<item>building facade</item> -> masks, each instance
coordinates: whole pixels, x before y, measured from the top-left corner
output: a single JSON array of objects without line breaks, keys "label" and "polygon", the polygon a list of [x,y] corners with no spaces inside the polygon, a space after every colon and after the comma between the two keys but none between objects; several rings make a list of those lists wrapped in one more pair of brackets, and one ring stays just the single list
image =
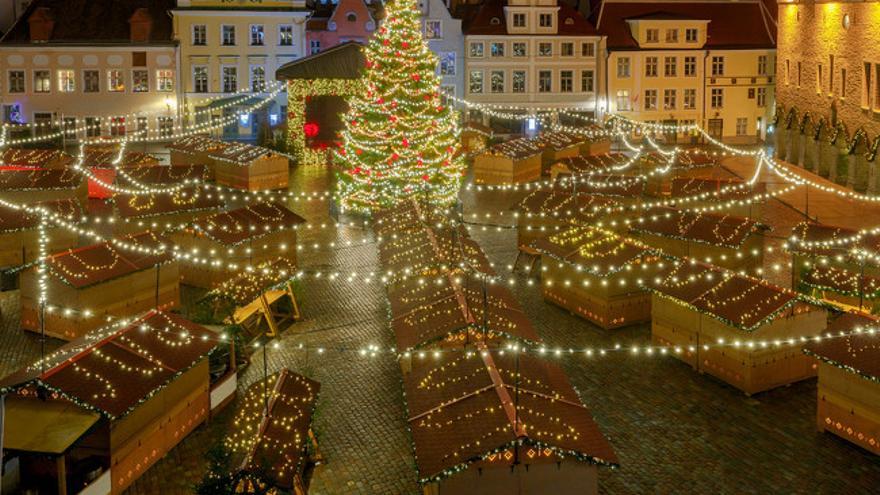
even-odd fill
[{"label": "building facade", "polygon": [[[555,107],[576,108],[585,114],[594,115],[598,108],[599,82],[602,76],[599,55],[601,48],[601,38],[591,24],[573,8],[556,0],[487,0],[465,30],[465,86],[464,97],[474,103],[504,105],[536,110]],[[493,125],[509,125],[510,121],[493,121]]]},{"label": "building facade", "polygon": [[[764,139],[774,111],[775,24],[766,7],[758,0],[735,1],[721,0],[697,2],[634,2],[623,0],[606,0],[600,7],[596,21],[598,32],[606,38],[607,81],[604,86],[603,109],[635,120],[666,124],[699,124],[716,138],[735,143],[751,143]],[[689,140],[687,136],[670,133],[668,140]]]},{"label": "building facade", "polygon": [[880,134],[880,49],[880,1],[846,1],[827,3],[794,0],[779,3],[778,65],[777,70],[778,87],[777,156],[805,167],[841,184],[860,190],[877,191],[876,151]]},{"label": "building facade", "polygon": [[171,37],[171,21],[165,9],[172,6],[172,1],[100,0],[71,4],[62,0],[34,0],[0,42],[0,64],[2,117],[5,123],[61,123],[68,139],[148,131],[151,135],[172,133],[178,111],[177,90],[177,47]]},{"label": "building facade", "polygon": [[247,108],[252,102],[246,99],[232,100],[237,92],[249,91],[261,93],[274,78],[276,68],[307,53],[306,22],[310,14],[304,0],[178,0],[171,13],[173,17],[173,37],[179,44],[179,64],[182,103],[188,112],[195,115],[190,124],[202,122],[209,118],[238,116],[238,120],[225,126],[222,133],[226,137],[250,137],[255,135],[262,119],[268,116],[271,125],[280,122],[286,112],[286,95],[280,93],[265,112],[248,113]]},{"label": "building facade", "polygon": [[335,2],[321,0],[312,6],[313,12],[307,23],[307,55],[311,55],[345,42],[352,41],[365,44],[377,27],[373,11],[364,0],[339,0]]},{"label": "building facade", "polygon": [[464,37],[462,31],[462,20],[455,18],[450,14],[449,5],[446,0],[420,0],[419,5],[423,19],[423,35],[432,51],[436,54],[438,60],[437,73],[440,78],[441,90],[446,94],[460,99],[464,94]]}]

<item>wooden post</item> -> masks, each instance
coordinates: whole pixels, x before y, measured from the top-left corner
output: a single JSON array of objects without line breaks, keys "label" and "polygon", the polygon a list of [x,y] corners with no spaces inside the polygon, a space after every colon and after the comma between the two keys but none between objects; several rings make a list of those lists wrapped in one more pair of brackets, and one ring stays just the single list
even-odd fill
[{"label": "wooden post", "polygon": [[301,319],[301,315],[300,311],[294,292],[292,285],[292,282],[288,281],[286,285],[286,289],[292,303],[293,313],[293,317],[294,321]]},{"label": "wooden post", "polygon": [[67,495],[66,468],[65,455],[61,453],[56,459],[58,490],[58,495]]},{"label": "wooden post", "polygon": [[278,329],[273,315],[271,311],[271,308],[265,296],[265,293],[260,295],[260,300],[263,313],[269,327],[269,332],[266,334],[273,337],[278,335]]}]

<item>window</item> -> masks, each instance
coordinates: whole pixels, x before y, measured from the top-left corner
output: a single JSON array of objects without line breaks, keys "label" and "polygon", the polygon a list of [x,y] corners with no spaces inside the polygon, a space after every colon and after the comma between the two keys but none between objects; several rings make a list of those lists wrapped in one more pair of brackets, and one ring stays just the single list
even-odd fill
[{"label": "window", "polygon": [[99,137],[101,134],[101,127],[98,118],[94,117],[85,117],[85,129],[87,137]]},{"label": "window", "polygon": [[846,98],[847,88],[847,68],[841,68],[840,75],[840,98]]},{"label": "window", "polygon": [[456,73],[456,52],[439,52],[439,74],[442,76],[454,76]]},{"label": "window", "polygon": [[76,117],[64,117],[62,120],[62,128],[64,132],[64,137],[67,139],[76,139]]},{"label": "window", "polygon": [[160,137],[167,138],[171,137],[173,133],[174,122],[172,117],[158,117],[157,122],[158,132]]},{"label": "window", "polygon": [[542,57],[547,57],[552,56],[552,43],[548,42],[541,42],[538,46],[538,55]]},{"label": "window", "polygon": [[279,25],[279,46],[293,46],[294,38],[293,25]]},{"label": "window", "polygon": [[51,91],[50,71],[46,70],[38,70],[34,72],[34,93],[47,93]]},{"label": "window", "polygon": [[522,28],[526,28],[526,13],[514,13],[512,15],[513,27]]},{"label": "window", "polygon": [[192,46],[205,46],[207,43],[207,32],[206,25],[202,24],[197,25],[192,25]]},{"label": "window", "polygon": [[321,45],[319,40],[310,40],[310,54],[315,54],[319,53],[321,49]]},{"label": "window", "polygon": [[658,57],[655,56],[645,57],[645,77],[657,77],[658,73]]},{"label": "window", "polygon": [[644,110],[657,110],[657,103],[658,93],[656,89],[645,89],[644,104]]},{"label": "window", "polygon": [[570,42],[562,42],[560,48],[561,56],[569,57],[574,55],[574,44]]},{"label": "window", "polygon": [[110,136],[124,136],[126,131],[125,122],[125,117],[111,117],[110,122]]},{"label": "window", "polygon": [[470,71],[469,80],[469,92],[473,94],[478,94],[483,92],[483,71]]},{"label": "window", "polygon": [[512,55],[515,57],[527,57],[527,50],[526,46],[527,46],[525,42],[514,42],[512,45]]},{"label": "window", "polygon": [[538,92],[546,93],[552,91],[552,72],[549,70],[543,70],[539,71],[538,78]]},{"label": "window", "polygon": [[767,87],[761,87],[757,89],[757,96],[756,98],[758,107],[766,107]]},{"label": "window", "polygon": [[684,89],[683,98],[683,108],[686,109],[691,110],[696,108],[696,88],[688,88]]},{"label": "window", "polygon": [[512,72],[512,92],[517,93],[524,93],[526,90],[526,71],[517,70]]},{"label": "window", "polygon": [[723,88],[711,88],[710,100],[711,108],[718,109],[723,107]]},{"label": "window", "polygon": [[45,135],[51,132],[51,128],[53,114],[49,112],[34,112],[34,123],[39,125],[38,126],[35,132],[39,135]]},{"label": "window", "polygon": [[25,72],[21,70],[11,70],[8,74],[8,93],[25,93]]},{"label": "window", "polygon": [[505,44],[502,42],[491,42],[490,45],[490,57],[503,57],[505,54]]},{"label": "window", "polygon": [[724,76],[724,56],[713,56],[712,59],[712,73],[711,71],[712,76]]},{"label": "window", "polygon": [[678,36],[679,32],[678,29],[667,29],[665,33],[665,41],[668,43],[677,43],[678,41]]},{"label": "window", "polygon": [[828,73],[829,77],[829,95],[833,95],[834,92],[835,72],[834,55],[829,55],[829,69]]},{"label": "window", "polygon": [[677,91],[674,89],[664,89],[664,110],[671,110],[677,108]]},{"label": "window", "polygon": [[73,70],[67,69],[63,69],[57,71],[58,81],[58,88],[59,92],[75,92],[75,74]]},{"label": "window", "polygon": [[265,39],[264,30],[264,26],[260,24],[250,25],[250,46],[263,46]]},{"label": "window", "polygon": [[790,60],[786,60],[785,63],[785,81],[786,85],[790,85],[791,81],[790,66]]},{"label": "window", "polygon": [[223,66],[222,69],[222,91],[228,93],[236,92],[238,88],[237,83],[237,67],[233,66]]},{"label": "window", "polygon": [[139,116],[136,120],[136,130],[138,135],[142,136],[146,136],[148,132],[148,121],[147,117],[143,117]]},{"label": "window", "polygon": [[504,93],[504,81],[505,75],[504,71],[500,70],[492,70],[490,76],[490,91],[493,93]]},{"label": "window", "polygon": [[676,77],[677,73],[677,61],[676,57],[665,57],[664,62],[664,73],[665,77]]},{"label": "window", "polygon": [[156,71],[157,81],[157,91],[164,92],[170,92],[174,90],[174,71],[169,69],[161,69]]},{"label": "window", "polygon": [[83,73],[83,84],[84,92],[89,93],[94,93],[100,91],[100,76],[98,70],[85,70]]},{"label": "window", "polygon": [[618,90],[616,94],[616,103],[618,111],[631,111],[631,104],[628,90]]},{"label": "window", "polygon": [[125,83],[124,74],[122,70],[112,69],[108,71],[108,85],[107,90],[111,92],[123,92],[125,89]]},{"label": "window", "polygon": [[235,26],[227,25],[223,25],[221,28],[221,44],[224,46],[231,46],[236,45]]},{"label": "window", "polygon": [[685,30],[686,37],[685,35],[686,41],[686,42],[693,43],[697,42],[698,40],[698,30],[695,28],[689,28]]},{"label": "window", "polygon": [[659,42],[659,29],[653,28],[646,30],[646,43],[655,43]]},{"label": "window", "polygon": [[581,70],[581,92],[594,92],[595,89],[594,84],[594,70]]},{"label": "window", "polygon": [[560,92],[569,93],[573,92],[573,71],[569,70],[561,70],[560,73]]},{"label": "window", "polygon": [[545,13],[541,13],[539,16],[539,27],[552,28],[553,26],[553,14]]},{"label": "window", "polygon": [[617,78],[626,78],[630,77],[630,61],[629,57],[620,57],[617,61]]},{"label": "window", "polygon": [[862,101],[862,108],[871,108],[872,84],[872,68],[870,62],[863,62]]},{"label": "window", "polygon": [[581,47],[581,55],[584,57],[595,57],[595,44],[591,42],[582,42]]},{"label": "window", "polygon": [[440,20],[425,20],[425,39],[442,39],[442,25]]},{"label": "window", "polygon": [[149,91],[149,86],[148,71],[139,69],[132,71],[132,91],[140,93]]},{"label": "window", "polygon": [[696,76],[697,70],[697,60],[695,56],[685,56],[684,59],[684,76],[688,77],[692,77]]},{"label": "window", "polygon": [[748,88],[748,90],[747,95],[748,99],[755,99],[755,88]]},{"label": "window", "polygon": [[469,56],[478,58],[484,56],[484,44],[481,42],[471,42],[469,50]]},{"label": "window", "polygon": [[348,14],[347,12],[346,18],[347,22],[349,22],[353,23],[357,21],[357,15],[353,12],[349,12]]},{"label": "window", "polygon": [[193,91],[197,93],[204,93],[208,92],[208,71],[207,66],[193,66]]},{"label": "window", "polygon": [[266,86],[266,77],[265,68],[259,65],[255,65],[250,67],[250,84],[252,92],[261,92],[265,90]]},{"label": "window", "polygon": [[757,71],[758,75],[767,75],[767,67],[768,69],[767,60],[767,55],[758,55],[758,62]]},{"label": "window", "polygon": [[735,130],[737,136],[742,136],[746,135],[747,131],[747,118],[737,118],[736,121],[736,132]]}]

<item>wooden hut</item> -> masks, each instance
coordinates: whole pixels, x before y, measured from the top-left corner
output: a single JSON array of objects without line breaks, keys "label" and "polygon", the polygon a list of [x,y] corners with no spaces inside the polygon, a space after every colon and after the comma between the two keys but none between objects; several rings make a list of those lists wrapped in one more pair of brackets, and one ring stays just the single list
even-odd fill
[{"label": "wooden hut", "polygon": [[631,232],[635,238],[670,255],[677,257],[688,257],[735,271],[744,271],[752,275],[754,270],[762,267],[765,242],[765,233],[770,228],[748,218],[722,214],[696,212],[671,208],[657,208],[643,215],[644,220],[631,227]]},{"label": "wooden hut", "polygon": [[800,352],[797,338],[817,336],[826,329],[826,311],[802,302],[796,293],[754,278],[742,276],[691,260],[682,260],[652,283],[652,336],[655,343],[672,347],[673,355],[700,371],[715,376],[750,395],[814,376],[816,372],[811,360]]},{"label": "wooden hut", "polygon": [[159,160],[152,155],[145,153],[120,149],[120,144],[110,143],[99,143],[85,146],[82,151],[83,155],[78,164],[84,169],[89,171],[91,175],[88,180],[88,187],[89,197],[103,199],[111,197],[113,193],[112,189],[105,185],[112,184],[116,181],[118,168],[130,168],[154,166],[159,165]]},{"label": "wooden hut", "polygon": [[0,200],[23,204],[69,199],[78,201],[83,208],[87,207],[88,194],[86,177],[80,172],[70,169],[36,169],[32,170],[0,170]]},{"label": "wooden hut", "polygon": [[474,182],[480,184],[492,184],[496,185],[518,183],[525,183],[539,180],[542,172],[542,149],[529,139],[521,138],[496,144],[474,158]]},{"label": "wooden hut", "polygon": [[580,155],[598,155],[607,154],[611,152],[612,141],[608,132],[600,126],[596,125],[592,125],[580,129],[580,133],[583,137],[583,141],[580,148]]},{"label": "wooden hut", "polygon": [[470,121],[465,123],[460,132],[461,148],[462,152],[467,153],[479,153],[485,149],[489,140],[492,136],[492,129],[478,122]]},{"label": "wooden hut", "polygon": [[[831,266],[855,275],[868,275],[880,278],[880,265],[877,261],[877,256],[880,252],[880,234],[866,234],[859,236],[858,231],[844,227],[823,224],[803,222],[793,227],[787,247],[792,256],[794,285],[799,286],[806,272],[818,266],[826,267]],[[859,257],[860,252],[866,255]]]},{"label": "wooden hut", "polygon": [[618,462],[614,451],[558,366],[528,354],[485,351],[471,354],[448,353],[439,357],[413,361],[413,372],[404,376],[404,387],[419,483],[424,495],[510,494],[542,494],[550,487],[555,495],[598,494],[598,467],[616,467]]},{"label": "wooden hut", "polygon": [[185,187],[168,194],[158,193],[144,193],[140,194],[118,193],[113,196],[113,202],[116,215],[116,222],[112,225],[116,235],[139,232],[146,230],[161,231],[183,228],[195,218],[222,207],[223,203],[215,192],[197,187]]},{"label": "wooden hut", "polygon": [[41,168],[48,169],[65,169],[73,163],[74,158],[62,150],[50,149],[4,148],[0,154],[0,169],[5,170],[9,169],[18,170],[37,169]]},{"label": "wooden hut", "polygon": [[561,159],[574,157],[579,155],[582,147],[586,141],[583,135],[571,132],[559,131],[541,133],[532,139],[533,143],[542,150],[542,174],[546,175],[550,173],[551,164],[552,165]]},{"label": "wooden hut", "polygon": [[547,236],[534,242],[533,246],[541,254],[542,266],[542,288],[544,299],[565,309],[605,329],[612,329],[645,322],[651,318],[651,295],[643,287],[643,281],[653,277],[661,260],[658,252],[641,243],[627,239],[608,231],[583,226]]},{"label": "wooden hut", "polygon": [[[861,313],[846,313],[831,321],[828,330],[834,335],[844,332],[846,337],[836,337],[806,344],[804,350],[806,354],[816,358],[818,362],[817,426],[820,432],[830,432],[880,456],[880,349],[877,345],[876,331],[880,326],[879,318]],[[875,333],[868,333],[868,329],[873,329]]]},{"label": "wooden hut", "polygon": [[715,208],[722,213],[755,219],[763,218],[763,206],[767,201],[761,197],[766,191],[766,183],[760,182],[751,185],[740,179],[732,178],[676,177],[671,180],[671,188],[668,198],[672,200],[678,200],[680,206],[691,208]]},{"label": "wooden hut", "polygon": [[483,251],[475,241],[469,238],[467,231],[463,226],[441,228],[427,227],[410,231],[401,236],[383,241],[379,246],[379,260],[384,272],[392,274],[387,277],[391,282],[414,276],[439,272],[444,272],[454,269],[461,269],[491,275],[495,274],[491,264]]},{"label": "wooden hut", "polygon": [[582,193],[572,194],[571,189],[559,186],[548,189],[542,189],[531,192],[514,207],[517,217],[517,246],[522,247],[528,247],[534,241],[545,236],[557,233],[567,229],[574,225],[582,225],[599,218],[608,218],[607,209],[619,206],[619,202],[615,199],[601,195]]},{"label": "wooden hut", "polygon": [[[25,212],[4,207],[0,207],[0,268],[6,269],[23,265],[35,261],[39,256],[39,233],[40,215]],[[48,253],[56,252],[78,246],[79,235],[66,228],[50,223],[46,229],[48,240],[46,247]],[[37,204],[60,216],[73,225],[82,223],[83,211],[78,201],[66,199]]]},{"label": "wooden hut", "polygon": [[616,153],[607,153],[587,155],[584,154],[576,156],[561,159],[552,164],[550,168],[550,175],[555,180],[558,175],[574,175],[603,174],[621,172],[627,168],[625,165],[631,162],[631,158],[624,154],[615,152]]},{"label": "wooden hut", "polygon": [[215,181],[219,184],[247,191],[258,191],[280,189],[287,189],[289,178],[289,165],[288,158],[267,148],[236,142],[213,150],[208,154],[213,164]]},{"label": "wooden hut", "polygon": [[[241,470],[264,470],[273,487],[285,493],[304,495],[308,493],[308,468],[320,458],[316,436],[311,428],[320,390],[320,383],[284,369],[255,383],[249,387],[242,406],[234,420],[235,427],[227,437],[226,442],[232,451],[242,455]],[[245,489],[235,493],[251,493]]]},{"label": "wooden hut", "polygon": [[198,218],[187,227],[171,234],[174,245],[180,247],[184,253],[197,258],[180,265],[181,280],[185,284],[211,289],[247,267],[280,257],[286,258],[296,264],[296,227],[306,221],[279,202],[267,202],[254,204],[225,212]]},{"label": "wooden hut", "polygon": [[819,298],[848,310],[864,311],[870,313],[874,313],[880,310],[880,277],[851,272],[837,267],[817,265],[802,273],[800,278],[801,290],[810,294],[814,297]]},{"label": "wooden hut", "polygon": [[[167,240],[152,233],[148,232],[119,239],[129,247],[123,248],[110,241],[76,249],[69,249],[49,256],[46,263],[48,274],[46,285],[48,297],[44,320],[45,334],[67,340],[75,339],[104,324],[108,316],[115,317],[131,316],[152,308],[169,309],[179,305],[179,272],[177,263],[168,250],[155,255],[153,251],[168,245]],[[27,330],[41,333],[39,275],[36,266],[21,274],[21,327]]]},{"label": "wooden hut", "polygon": [[227,146],[226,142],[208,136],[200,135],[194,135],[181,138],[173,142],[167,146],[170,153],[170,163],[173,165],[193,164],[198,165],[208,165],[213,170],[213,160],[208,156],[213,152]]},{"label": "wooden hut", "polygon": [[452,226],[452,221],[449,210],[441,210],[432,205],[427,205],[415,199],[409,199],[394,206],[375,211],[372,216],[372,224],[373,230],[380,240],[394,239],[413,230],[419,230],[426,227],[437,228]]},{"label": "wooden hut", "polygon": [[12,491],[16,493],[43,493],[120,494],[208,417],[210,405],[209,389],[210,385],[208,355],[217,347],[217,337],[212,331],[169,313],[151,312],[125,325],[115,324],[101,329],[98,334],[69,343],[47,357],[42,363],[30,365],[0,380],[0,391],[5,397],[3,457],[17,472],[4,472],[4,479],[18,483]]}]

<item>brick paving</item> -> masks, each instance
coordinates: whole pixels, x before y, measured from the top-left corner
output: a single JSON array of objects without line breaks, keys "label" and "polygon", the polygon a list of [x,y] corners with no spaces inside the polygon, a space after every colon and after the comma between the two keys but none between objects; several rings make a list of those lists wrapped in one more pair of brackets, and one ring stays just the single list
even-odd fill
[{"label": "brick paving", "polygon": [[[599,471],[602,493],[871,493],[880,485],[880,459],[830,435],[815,432],[815,379],[750,397],[669,357],[608,356],[604,358],[566,357],[559,360],[620,457],[621,469]],[[333,347],[358,348],[371,344],[388,347],[392,343],[384,294],[381,285],[308,279],[302,283],[304,321],[294,325],[279,338],[280,348],[268,350],[269,373],[283,366],[317,379],[323,384],[315,425],[326,462],[315,471],[311,489],[312,494],[414,494],[418,492],[397,364],[390,356],[362,357],[350,352],[333,352]],[[517,275],[514,291],[542,337],[552,346],[575,348],[649,343],[649,325],[604,332],[563,310],[543,302],[538,289],[526,287],[524,275]],[[187,494],[204,471],[204,452],[225,433],[238,404],[234,403],[207,424],[199,428],[128,489],[131,494]],[[15,292],[0,300],[3,322],[0,332],[0,373],[6,373],[39,354],[39,341],[18,331]],[[365,271],[377,268],[375,243],[351,247],[302,251],[300,265],[310,269]],[[515,230],[473,225],[470,230],[503,274],[515,258]],[[498,211],[509,207],[516,197],[512,193],[463,193],[466,212]],[[372,240],[372,234],[354,226],[302,234],[303,243]],[[329,186],[328,174],[320,168],[294,170],[292,190],[324,190]],[[326,202],[291,202],[291,206],[311,222],[329,220]],[[262,376],[262,353],[257,353],[240,378],[240,391]],[[781,225],[797,221],[797,211],[775,206],[767,209],[766,222]],[[329,350],[321,357],[296,346],[324,346]]]}]

